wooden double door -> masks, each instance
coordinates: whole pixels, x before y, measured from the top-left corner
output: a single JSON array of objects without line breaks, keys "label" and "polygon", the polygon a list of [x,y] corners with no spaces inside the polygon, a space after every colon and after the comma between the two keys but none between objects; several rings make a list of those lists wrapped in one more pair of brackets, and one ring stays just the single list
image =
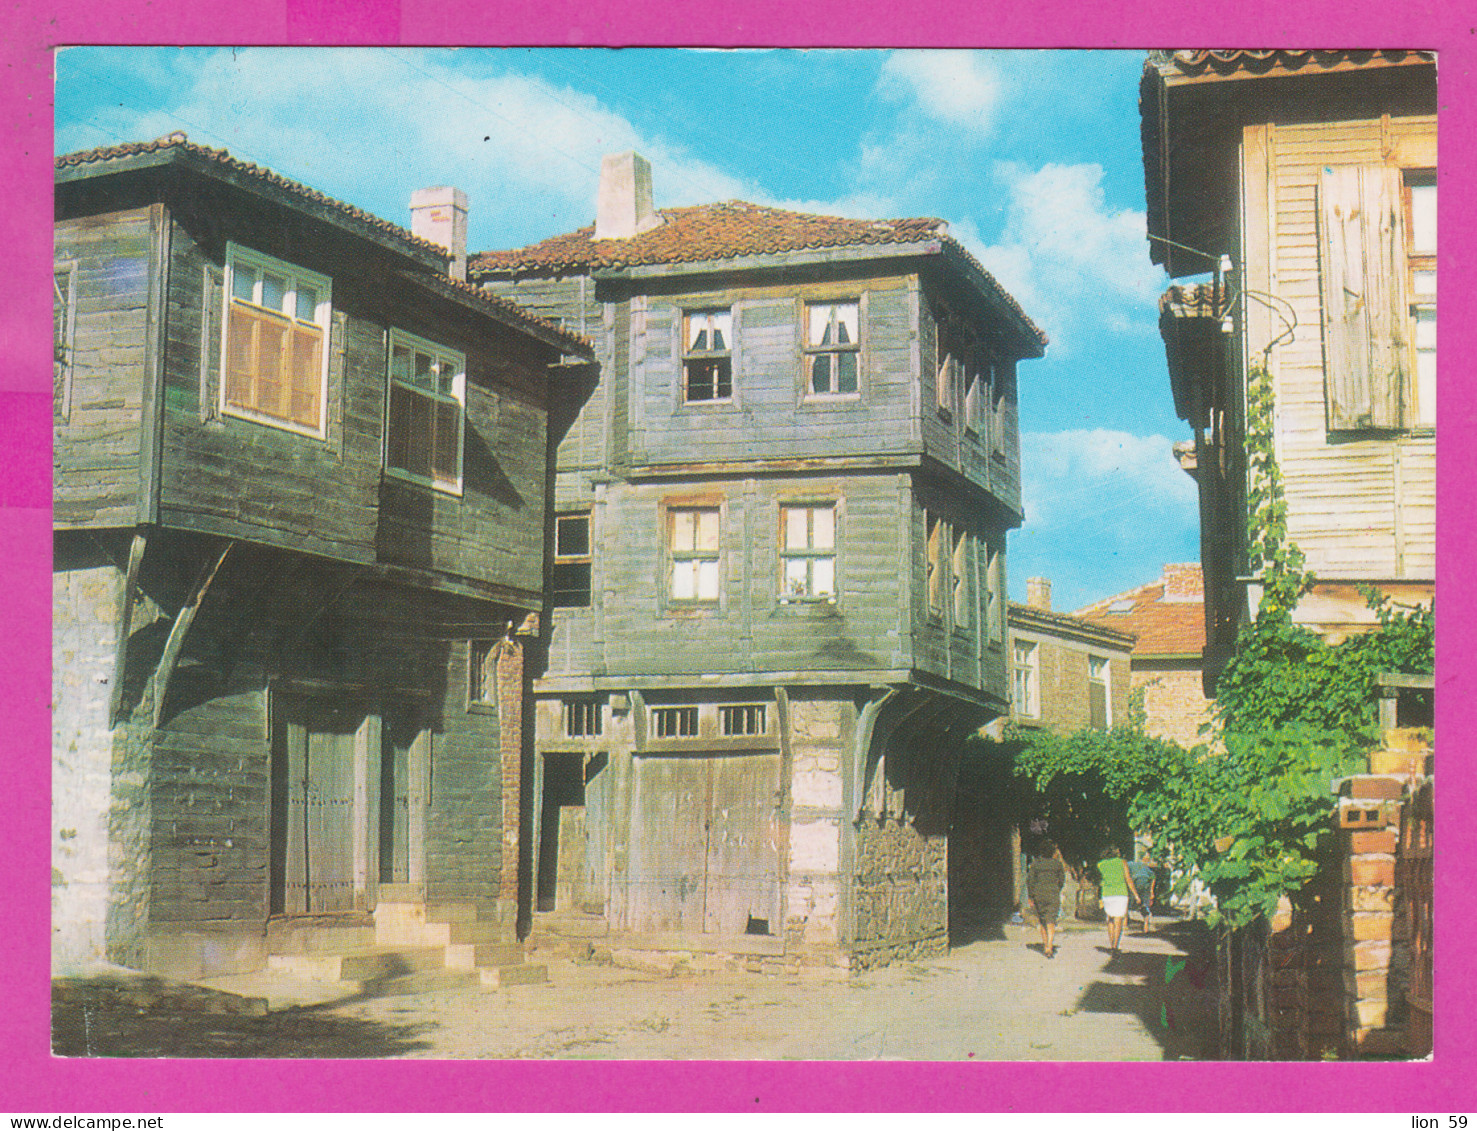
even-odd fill
[{"label": "wooden double door", "polygon": [[642,932],[680,932],[719,935],[778,934],[781,827],[779,753],[637,755],[633,765],[633,792],[627,899],[629,929]]},{"label": "wooden double door", "polygon": [[273,914],[328,913],[368,908],[372,889],[379,883],[419,881],[423,859],[425,779],[429,752],[423,709],[416,704],[378,704],[363,698],[273,693],[272,784],[269,907]]}]

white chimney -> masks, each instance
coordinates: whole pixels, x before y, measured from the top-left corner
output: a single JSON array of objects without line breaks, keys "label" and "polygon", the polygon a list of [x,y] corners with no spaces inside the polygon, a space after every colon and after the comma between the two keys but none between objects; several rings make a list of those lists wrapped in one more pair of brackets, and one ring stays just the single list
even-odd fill
[{"label": "white chimney", "polygon": [[1040,577],[1027,578],[1027,605],[1031,607],[1045,611],[1051,611],[1051,580]]},{"label": "white chimney", "polygon": [[650,163],[634,151],[607,155],[602,159],[601,176],[597,199],[597,215],[594,239],[627,239],[659,226],[663,221],[653,208],[651,169]]},{"label": "white chimney", "polygon": [[414,190],[410,202],[412,234],[445,248],[452,256],[449,273],[454,280],[465,281],[467,273],[467,228],[468,198],[461,190],[450,186],[436,186]]}]

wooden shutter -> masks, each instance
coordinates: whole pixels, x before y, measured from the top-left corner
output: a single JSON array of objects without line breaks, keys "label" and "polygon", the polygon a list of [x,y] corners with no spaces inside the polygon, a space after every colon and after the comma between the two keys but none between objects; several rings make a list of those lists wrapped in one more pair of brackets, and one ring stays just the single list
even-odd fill
[{"label": "wooden shutter", "polygon": [[1399,169],[1379,166],[1325,167],[1319,181],[1319,247],[1322,272],[1327,420],[1329,430],[1385,429],[1402,427],[1401,394],[1409,378],[1403,223]]}]

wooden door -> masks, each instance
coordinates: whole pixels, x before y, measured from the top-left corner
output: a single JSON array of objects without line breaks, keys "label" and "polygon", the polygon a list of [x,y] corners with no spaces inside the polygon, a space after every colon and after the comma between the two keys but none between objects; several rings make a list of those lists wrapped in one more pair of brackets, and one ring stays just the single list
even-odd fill
[{"label": "wooden door", "polygon": [[281,694],[274,700],[273,785],[274,805],[271,909],[275,912],[312,913],[354,909],[356,888],[355,835],[357,815],[355,774],[358,739],[367,712],[346,703]]},{"label": "wooden door", "polygon": [[384,711],[381,732],[379,808],[379,859],[378,878],[381,883],[405,883],[420,879],[412,859],[417,844],[421,801],[418,785],[424,727],[421,711],[413,705],[388,706]]},{"label": "wooden door", "polygon": [[774,930],[778,913],[778,820],[779,756],[775,754],[642,756],[635,760],[627,925],[636,931],[679,931],[713,934],[741,934],[750,929]]}]

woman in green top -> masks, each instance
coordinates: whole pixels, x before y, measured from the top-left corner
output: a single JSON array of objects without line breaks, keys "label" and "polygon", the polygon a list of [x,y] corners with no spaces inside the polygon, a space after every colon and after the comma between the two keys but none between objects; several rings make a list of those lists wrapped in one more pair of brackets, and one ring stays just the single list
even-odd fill
[{"label": "woman in green top", "polygon": [[1118,847],[1110,846],[1096,866],[1099,873],[1101,901],[1107,918],[1108,934],[1111,951],[1116,955],[1126,920],[1130,893],[1133,889],[1131,875]]}]

